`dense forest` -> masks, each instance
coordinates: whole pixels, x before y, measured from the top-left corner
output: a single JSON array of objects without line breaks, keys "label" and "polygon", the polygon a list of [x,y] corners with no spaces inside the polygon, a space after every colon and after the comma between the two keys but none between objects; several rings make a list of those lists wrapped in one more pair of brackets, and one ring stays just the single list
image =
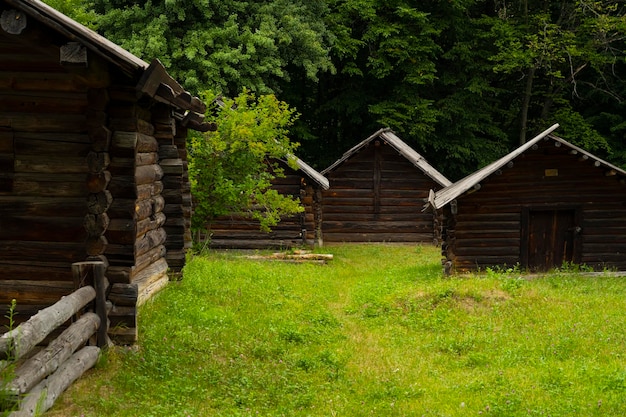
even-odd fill
[{"label": "dense forest", "polygon": [[289,136],[301,144],[297,154],[319,170],[328,166],[347,149],[381,127],[389,127],[453,181],[509,151],[548,125],[560,123],[558,135],[620,166],[626,166],[626,1],[558,0],[208,0],[47,0],[48,3],[148,61],[158,57],[173,75],[191,91],[201,94],[207,90],[233,98],[246,88],[258,95],[273,94],[301,114]]}]

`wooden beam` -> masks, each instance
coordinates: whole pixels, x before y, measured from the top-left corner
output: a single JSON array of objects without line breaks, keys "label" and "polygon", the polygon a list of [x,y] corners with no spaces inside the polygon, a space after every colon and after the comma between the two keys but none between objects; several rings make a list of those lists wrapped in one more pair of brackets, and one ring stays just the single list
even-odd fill
[{"label": "wooden beam", "polygon": [[27,26],[27,18],[25,14],[21,11],[12,9],[10,10],[4,10],[0,17],[0,27],[6,32],[13,35],[20,35]]}]

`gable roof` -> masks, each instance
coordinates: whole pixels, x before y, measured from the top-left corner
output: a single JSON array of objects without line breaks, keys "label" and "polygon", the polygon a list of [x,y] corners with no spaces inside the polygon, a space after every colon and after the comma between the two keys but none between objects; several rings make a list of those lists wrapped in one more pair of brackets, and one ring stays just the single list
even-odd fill
[{"label": "gable roof", "polygon": [[327,178],[299,158],[295,157],[296,159],[296,163],[301,171],[307,175],[311,179],[314,181],[321,187],[325,190],[329,190],[329,182]]},{"label": "gable roof", "polygon": [[404,142],[389,128],[384,128],[379,130],[349,150],[344,153],[342,157],[320,173],[324,175],[334,170],[371,143],[375,139],[380,138],[396,150],[400,154],[426,175],[442,186],[445,187],[451,184],[449,180],[428,163],[423,157]]},{"label": "gable roof", "polygon": [[118,68],[137,82],[136,88],[156,100],[170,105],[180,112],[174,115],[184,124],[196,130],[207,131],[212,127],[203,121],[206,106],[203,102],[183,89],[181,85],[169,75],[164,67],[158,60],[154,60],[149,64],[102,36],[61,13],[39,0],[2,0],[2,1],[67,38],[69,42],[78,42],[94,53]]},{"label": "gable roof", "polygon": [[551,133],[559,127],[558,123],[545,130],[535,137],[510,153],[477,171],[451,185],[436,192],[431,190],[428,203],[426,204],[425,209],[429,207],[436,209],[442,208],[446,205],[466,192],[472,189],[482,181],[496,172],[532,147],[538,142],[543,139],[550,139],[570,148],[573,153],[582,155],[588,159],[595,161],[596,166],[604,166],[617,173],[626,176],[626,172],[620,168],[607,162]]},{"label": "gable roof", "polygon": [[298,170],[305,176],[313,181],[325,190],[329,190],[329,183],[328,179],[313,168],[305,162],[293,154],[288,154],[285,159],[281,158],[277,160],[289,167],[290,160],[296,161],[295,162]]}]

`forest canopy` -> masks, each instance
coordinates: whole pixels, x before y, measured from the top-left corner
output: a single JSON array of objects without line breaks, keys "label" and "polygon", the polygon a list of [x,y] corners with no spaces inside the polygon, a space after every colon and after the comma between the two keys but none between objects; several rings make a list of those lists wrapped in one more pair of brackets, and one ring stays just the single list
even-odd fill
[{"label": "forest canopy", "polygon": [[288,134],[293,141],[300,143],[299,156],[321,170],[338,158],[341,153],[379,128],[390,127],[448,177],[455,180],[511,150],[548,125],[560,123],[558,135],[618,165],[626,166],[626,1],[559,0],[434,0],[417,2],[406,0],[262,0],[253,2],[234,0],[153,0],[141,1],[109,0],[47,0],[49,4],[85,24],[144,59],[160,58],[174,77],[193,93],[209,90],[234,98],[246,88],[258,95],[272,94],[301,114]]}]

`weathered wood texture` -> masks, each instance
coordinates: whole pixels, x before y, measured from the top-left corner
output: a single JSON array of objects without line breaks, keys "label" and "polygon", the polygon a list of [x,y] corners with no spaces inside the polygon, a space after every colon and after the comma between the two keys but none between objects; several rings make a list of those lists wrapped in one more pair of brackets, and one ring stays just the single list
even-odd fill
[{"label": "weathered wood texture", "polygon": [[[0,286],[7,287],[7,281],[28,279],[72,282],[70,263],[84,259],[86,254],[83,242],[88,237],[82,223],[88,209],[85,203],[87,192],[85,177],[87,171],[87,156],[91,149],[88,131],[89,87],[82,76],[63,70],[59,63],[59,49],[51,44],[52,37],[45,37],[37,44],[30,43],[30,36],[40,30],[31,22],[31,27],[22,35],[9,36],[0,30],[0,207],[0,248],[0,265],[3,269]],[[24,294],[38,305],[49,294]],[[2,298],[9,292],[18,296],[23,294],[9,289]],[[0,307],[7,301],[0,300]]]},{"label": "weathered wood texture", "polygon": [[[4,270],[0,282],[0,310],[6,311],[12,299],[16,299],[20,313],[47,307],[61,296],[70,294],[75,288],[70,264],[86,260],[102,260],[107,266],[106,274],[112,284],[135,290],[133,305],[123,305],[125,316],[116,316],[117,330],[129,323],[136,327],[136,305],[167,283],[168,260],[174,271],[182,269],[191,239],[190,231],[191,201],[187,169],[186,142],[187,126],[196,127],[188,117],[185,122],[179,113],[187,110],[203,112],[204,104],[185,92],[156,61],[149,72],[144,62],[89,32],[73,26],[69,33],[63,26],[69,22],[53,16],[42,21],[28,17],[26,29],[12,33],[0,28],[0,267]],[[0,0],[2,10],[13,7]],[[151,77],[142,80],[144,69]],[[125,337],[125,342],[134,342],[134,337]],[[85,36],[85,43],[75,38]],[[134,326],[128,333],[137,334]]]},{"label": "weathered wood texture", "polygon": [[383,141],[375,141],[332,171],[325,173],[330,182],[330,189],[322,193],[323,218],[322,225],[324,242],[416,242],[433,243],[433,214],[421,212],[430,189],[440,189],[439,185]]},{"label": "weathered wood texture", "polygon": [[[452,203],[443,208],[444,232],[442,250],[445,263],[458,272],[502,265],[512,266],[519,264],[534,270],[538,265],[527,264],[529,247],[532,252],[531,238],[523,223],[529,212],[567,212],[578,213],[569,231],[573,236],[575,246],[572,260],[600,269],[609,268],[626,269],[626,186],[624,180],[615,175],[607,175],[606,168],[596,167],[591,160],[582,160],[571,154],[565,146],[555,147],[553,140],[540,141],[537,150],[529,150],[514,160],[512,167],[505,168],[481,182],[479,190],[459,197],[456,203],[457,215],[452,214]],[[548,234],[541,240],[548,239],[551,228],[540,232]],[[560,266],[558,257],[554,261]]]},{"label": "weathered wood texture", "polygon": [[95,366],[99,356],[100,348],[93,346],[86,346],[75,353],[67,360],[50,376],[39,383],[27,394],[20,404],[20,409],[10,414],[9,417],[30,417],[35,416],[50,409],[59,396],[73,383],[89,369]]},{"label": "weathered wood texture", "polygon": [[264,232],[260,230],[259,222],[248,215],[235,213],[226,216],[222,216],[212,221],[208,228],[210,243],[211,248],[235,248],[244,249],[285,248],[315,245],[317,240],[314,214],[316,205],[314,198],[316,187],[298,171],[293,169],[286,164],[280,163],[284,171],[285,178],[275,178],[272,187],[282,195],[290,196],[299,200],[304,208],[304,212],[282,218],[278,225],[272,228],[272,232]]},{"label": "weathered wood texture", "polygon": [[6,359],[5,354],[6,356],[10,349],[11,355],[14,359],[19,359],[29,352],[31,349],[44,340],[48,334],[71,318],[78,311],[95,298],[96,294],[93,287],[83,287],[69,295],[64,297],[59,301],[53,305],[41,311],[14,329],[0,336],[0,358]]}]

